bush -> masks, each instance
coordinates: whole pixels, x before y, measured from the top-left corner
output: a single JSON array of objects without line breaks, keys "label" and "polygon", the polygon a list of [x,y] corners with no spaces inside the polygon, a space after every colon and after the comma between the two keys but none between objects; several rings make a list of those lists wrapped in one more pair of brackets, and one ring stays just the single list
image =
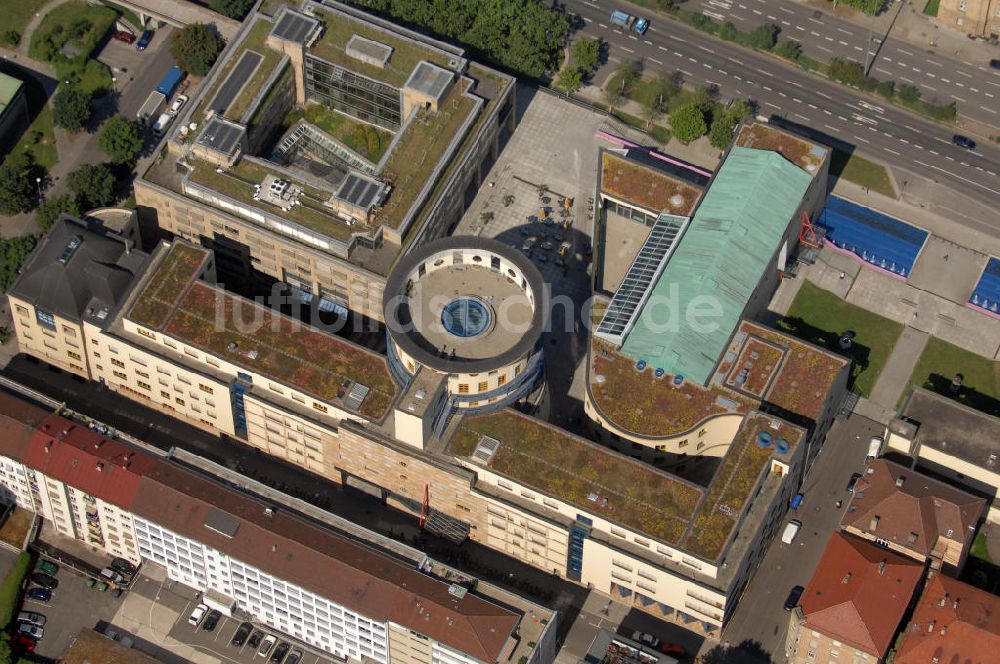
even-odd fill
[{"label": "bush", "polygon": [[567,94],[571,94],[582,87],[582,73],[578,68],[571,66],[566,66],[558,73],[553,83],[555,87],[563,91]]},{"label": "bush", "polygon": [[[22,552],[19,556],[6,578],[0,586],[0,625],[7,626],[11,621],[17,608],[17,602],[23,580],[30,570],[31,556],[26,552]],[[0,249],[3,253],[3,258],[7,259],[6,252]],[[28,257],[25,252],[22,259]],[[4,250],[6,243],[10,241],[4,241]]]},{"label": "bush", "polygon": [[881,81],[876,85],[875,90],[878,94],[888,100],[893,98],[895,90],[895,85],[893,81]]},{"label": "bush", "polygon": [[957,108],[955,102],[943,105],[925,104],[925,112],[932,118],[939,121],[954,121],[957,114]]},{"label": "bush", "polygon": [[39,204],[36,213],[36,222],[41,232],[47,232],[63,212],[75,217],[79,217],[81,213],[79,206],[74,198],[68,194],[62,194],[62,195],[51,197]]},{"label": "bush", "polygon": [[766,24],[760,26],[750,33],[749,40],[749,45],[760,50],[769,50],[774,47],[777,40],[778,26],[771,24]]},{"label": "bush", "polygon": [[718,27],[717,35],[725,41],[734,41],[739,37],[739,32],[733,23],[727,21]]},{"label": "bush", "polygon": [[802,49],[800,43],[795,41],[790,40],[778,43],[774,49],[774,53],[780,57],[796,62],[798,61],[802,53]]},{"label": "bush", "polygon": [[56,125],[61,127],[72,133],[80,132],[90,119],[92,113],[90,96],[77,87],[71,86],[60,88],[53,101],[53,118]]},{"label": "bush", "polygon": [[3,42],[11,47],[15,47],[20,44],[21,36],[20,32],[16,30],[11,29],[6,31],[3,35]]},{"label": "bush", "polygon": [[174,36],[170,48],[175,60],[181,68],[197,76],[205,76],[224,47],[223,41],[214,27],[200,23],[194,23],[184,28]]},{"label": "bush", "polygon": [[78,204],[84,209],[103,207],[113,203],[115,199],[116,180],[115,176],[105,164],[88,164],[82,166],[69,174],[67,180],[68,187],[75,194]]},{"label": "bush", "polygon": [[853,61],[840,58],[833,58],[829,64],[829,71],[831,79],[850,85],[858,86],[865,81],[865,75],[862,66],[858,63]]},{"label": "bush", "polygon": [[718,113],[712,123],[709,135],[710,144],[720,150],[725,149],[732,139],[733,132],[741,119],[750,114],[751,110],[747,102],[741,100],[733,103],[724,113]]},{"label": "bush", "polygon": [[242,21],[256,0],[211,0],[210,5],[213,10],[227,17]]},{"label": "bush", "polygon": [[138,123],[131,120],[120,114],[107,121],[101,129],[98,139],[98,145],[110,158],[114,164],[132,164],[141,151],[143,144],[142,133]]},{"label": "bush", "polygon": [[675,109],[670,115],[670,124],[673,135],[681,141],[687,143],[703,136],[707,132],[703,111],[694,104],[688,104]]},{"label": "bush", "polygon": [[904,84],[899,86],[897,93],[901,102],[912,104],[920,100],[921,94],[920,90],[916,86],[909,84]]}]

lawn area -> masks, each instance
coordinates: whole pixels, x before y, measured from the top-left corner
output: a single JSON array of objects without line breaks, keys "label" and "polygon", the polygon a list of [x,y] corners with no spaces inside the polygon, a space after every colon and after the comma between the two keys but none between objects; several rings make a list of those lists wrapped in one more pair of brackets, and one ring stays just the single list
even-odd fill
[{"label": "lawn area", "polygon": [[970,552],[971,555],[982,560],[992,563],[991,557],[989,555],[986,544],[986,538],[983,532],[979,532],[974,539]]},{"label": "lawn area", "polygon": [[38,9],[45,5],[47,0],[18,0],[15,2],[5,3],[4,12],[8,16],[6,30],[14,30],[23,36],[25,28]]},{"label": "lawn area", "polygon": [[[1000,363],[991,360],[960,348],[933,336],[929,341],[910,378],[910,386],[920,386],[951,398],[967,406],[994,416],[1000,416]],[[952,394],[949,388],[954,377],[959,372],[963,377],[962,386],[957,394]]]},{"label": "lawn area", "polygon": [[858,185],[867,187],[872,190],[892,198],[897,198],[897,193],[886,168],[880,165],[854,154],[849,155],[835,149],[831,158],[830,173],[834,176],[843,178]]},{"label": "lawn area", "polygon": [[923,13],[928,16],[937,17],[939,9],[940,4],[940,0],[928,0],[923,10]]},{"label": "lawn area", "polygon": [[[902,330],[903,325],[845,302],[832,293],[820,288],[805,280],[786,317],[779,321],[778,328],[807,341],[852,359],[851,390],[863,396],[869,396],[878,376]],[[839,348],[839,335],[849,330],[856,334],[851,350],[844,351]]]},{"label": "lawn area", "polygon": [[[111,90],[110,74],[105,66],[88,57],[105,36],[119,14],[109,7],[88,5],[80,0],[71,0],[50,11],[32,35],[29,47],[29,57],[52,63],[60,80],[70,80],[78,83],[85,92],[92,93],[102,90]],[[63,53],[64,48],[72,50],[71,54]]]},{"label": "lawn area", "polygon": [[360,155],[377,165],[392,141],[393,135],[386,130],[361,122],[321,104],[310,104],[305,107],[293,109],[285,118],[284,124],[289,127],[300,119],[304,119]]},{"label": "lawn area", "polygon": [[17,602],[22,581],[31,568],[31,556],[26,552],[22,552],[7,577],[0,586],[0,627],[6,627],[10,622],[17,607]]}]

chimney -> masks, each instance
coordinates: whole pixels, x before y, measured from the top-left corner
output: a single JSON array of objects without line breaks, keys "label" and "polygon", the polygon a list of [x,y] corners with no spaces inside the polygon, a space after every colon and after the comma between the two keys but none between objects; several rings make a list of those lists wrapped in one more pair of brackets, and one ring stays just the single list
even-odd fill
[{"label": "chimney", "polygon": [[896,481],[895,482],[896,487],[899,488],[903,487],[903,486],[905,482],[905,476],[900,475],[902,476],[897,477]]},{"label": "chimney", "polygon": [[927,633],[932,633],[935,629],[936,621],[932,620],[931,620],[928,625]]},{"label": "chimney", "polygon": [[956,610],[957,610],[959,606],[960,598],[956,598],[953,604],[953,609]]},{"label": "chimney", "polygon": [[946,634],[947,630],[947,626],[943,626],[940,630],[939,634],[942,636],[943,636]]},{"label": "chimney", "polygon": [[842,584],[847,584],[850,580],[852,576],[853,575],[849,572],[843,576],[842,580]]},{"label": "chimney", "polygon": [[883,559],[879,564],[878,572],[880,576],[883,575],[886,567],[887,559]]},{"label": "chimney", "polygon": [[101,461],[96,464],[96,468],[97,472],[102,472],[103,470],[104,465]]},{"label": "chimney", "polygon": [[945,593],[941,598],[938,603],[938,606],[945,607],[948,602],[948,593]]},{"label": "chimney", "polygon": [[870,523],[870,530],[874,530],[877,529],[879,522],[880,518],[877,514],[871,518]]},{"label": "chimney", "polygon": [[271,546],[272,553],[275,553],[277,550],[277,546],[276,544],[272,544],[272,548]]},{"label": "chimney", "polygon": [[103,443],[103,439],[100,439],[94,443],[94,448],[99,450]]},{"label": "chimney", "polygon": [[52,445],[52,441],[50,440],[45,443],[44,450],[46,453],[50,453],[50,452]]},{"label": "chimney", "polygon": [[274,515],[274,509],[270,507],[266,507],[264,510],[264,515],[267,517],[273,517]]}]

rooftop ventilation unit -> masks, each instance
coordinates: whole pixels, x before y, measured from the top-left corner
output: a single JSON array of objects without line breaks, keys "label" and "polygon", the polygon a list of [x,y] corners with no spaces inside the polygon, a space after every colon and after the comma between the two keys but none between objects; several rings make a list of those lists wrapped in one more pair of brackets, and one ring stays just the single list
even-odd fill
[{"label": "rooftop ventilation unit", "polygon": [[494,438],[487,436],[482,436],[477,446],[472,455],[473,459],[477,460],[485,465],[489,463],[493,456],[499,448],[501,442]]},{"label": "rooftop ventilation unit", "polygon": [[352,410],[358,411],[370,391],[369,387],[359,383],[353,383],[344,401],[345,407]]}]

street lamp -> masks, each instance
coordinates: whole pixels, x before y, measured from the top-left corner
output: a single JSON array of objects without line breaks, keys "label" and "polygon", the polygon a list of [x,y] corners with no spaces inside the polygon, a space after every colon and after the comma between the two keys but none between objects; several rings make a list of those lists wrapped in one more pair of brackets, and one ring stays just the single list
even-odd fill
[{"label": "street lamp", "polygon": [[42,199],[43,197],[42,191],[40,186],[42,179],[41,177],[36,177],[35,182],[36,180],[36,185],[38,193],[39,198]]},{"label": "street lamp", "polygon": [[113,76],[111,78],[113,85],[113,91],[116,95],[117,89],[116,84],[117,78]]}]

